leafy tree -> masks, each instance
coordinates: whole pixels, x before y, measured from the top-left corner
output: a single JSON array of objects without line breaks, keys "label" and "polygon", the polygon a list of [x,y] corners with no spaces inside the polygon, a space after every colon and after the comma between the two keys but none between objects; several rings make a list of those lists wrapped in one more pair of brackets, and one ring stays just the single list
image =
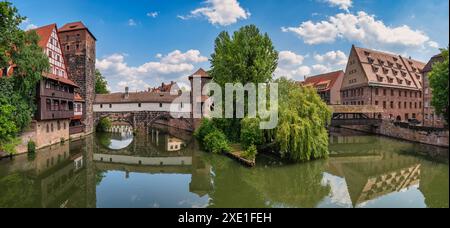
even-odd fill
[{"label": "leafy tree", "polygon": [[282,156],[296,162],[303,161],[307,161],[327,157],[328,155],[328,133],[325,126],[331,121],[331,112],[325,103],[323,102],[314,89],[306,87],[300,87],[293,82],[283,78],[278,80],[280,93],[279,102],[279,122],[278,126],[275,130],[275,141],[278,145]]},{"label": "leafy tree", "polygon": [[107,87],[108,87],[107,82],[105,78],[98,69],[96,69],[95,74],[95,90],[96,94],[109,94],[110,92]]},{"label": "leafy tree", "polygon": [[260,120],[256,118],[244,118],[241,122],[242,127],[241,128],[241,144],[242,142],[244,148],[247,149],[251,146],[257,145],[261,145],[263,142],[263,132],[260,128]]},{"label": "leafy tree", "polygon": [[10,2],[2,1],[0,5],[0,70],[14,65],[14,72],[12,77],[4,77],[0,78],[0,97],[2,114],[4,112],[1,125],[7,128],[0,130],[4,133],[0,136],[0,149],[4,150],[8,147],[9,152],[14,152],[10,150],[15,142],[15,138],[17,133],[24,130],[29,125],[36,108],[35,102],[36,92],[36,85],[40,80],[43,72],[48,71],[49,67],[48,58],[38,44],[39,40],[39,36],[34,31],[26,32],[20,29],[19,26],[26,18],[21,16],[18,11]]},{"label": "leafy tree", "polygon": [[[225,31],[218,36],[215,41],[215,51],[211,57],[211,69],[209,73],[213,80],[224,88],[226,83],[240,83],[244,85],[248,83],[264,83],[272,81],[272,77],[273,73],[277,67],[278,55],[269,36],[261,33],[255,25],[249,25],[241,28],[231,36]],[[231,141],[239,141],[241,134],[241,120],[236,118],[231,119],[220,119],[214,120],[216,126],[224,132]],[[238,101],[247,104],[247,97],[244,101]]]},{"label": "leafy tree", "polygon": [[273,73],[277,67],[278,54],[273,45],[271,40],[267,34],[261,34],[258,28],[254,25],[249,25],[241,28],[234,33],[232,37],[225,31],[221,33],[215,41],[215,51],[211,59],[211,69],[210,74],[215,82],[223,86],[227,83],[239,83],[245,84],[250,82],[255,83],[262,83],[271,81]]},{"label": "leafy tree", "polygon": [[449,90],[449,52],[448,47],[447,49],[443,49],[441,54],[444,61],[435,63],[432,70],[429,74],[430,87],[431,87],[433,92],[432,105],[435,109],[437,114],[443,115],[448,124],[449,112],[449,96],[448,98]]},{"label": "leafy tree", "polygon": [[111,128],[112,124],[110,119],[106,117],[105,118],[101,118],[98,124],[96,129],[98,133],[99,132],[106,132]]},{"label": "leafy tree", "polygon": [[210,133],[204,138],[204,143],[203,143],[205,150],[212,153],[219,154],[223,152],[230,152],[231,148],[225,134],[218,130],[215,130]]},{"label": "leafy tree", "polygon": [[207,135],[216,130],[217,130],[213,123],[210,119],[204,118],[206,119],[203,119],[199,128],[194,132],[194,136],[202,143]]}]

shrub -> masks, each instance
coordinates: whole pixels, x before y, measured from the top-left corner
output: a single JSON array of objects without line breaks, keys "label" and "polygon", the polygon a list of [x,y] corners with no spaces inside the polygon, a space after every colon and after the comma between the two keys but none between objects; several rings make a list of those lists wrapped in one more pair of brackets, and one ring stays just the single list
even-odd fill
[{"label": "shrub", "polygon": [[225,135],[221,131],[217,130],[217,129],[207,135],[204,139],[203,145],[205,149],[207,152],[211,152],[217,154],[224,152],[228,152],[232,150],[227,139]]},{"label": "shrub", "polygon": [[245,159],[252,160],[256,159],[256,156],[258,152],[257,151],[257,147],[254,145],[249,146],[248,148],[242,155]]},{"label": "shrub", "polygon": [[241,142],[244,148],[247,149],[251,146],[254,145],[261,145],[263,142],[263,133],[261,129],[260,128],[260,120],[256,118],[246,118],[241,121]]},{"label": "shrub", "polygon": [[194,136],[202,143],[203,143],[206,136],[211,133],[217,130],[212,121],[208,119],[203,119],[199,128],[195,131]]},{"label": "shrub", "polygon": [[30,154],[34,154],[36,151],[36,145],[34,141],[30,140],[27,145],[27,152]]},{"label": "shrub", "polygon": [[98,124],[96,129],[98,133],[99,132],[107,132],[110,127],[111,129],[111,120],[110,122],[109,118],[105,117],[103,118],[101,118]]},{"label": "shrub", "polygon": [[0,143],[0,150],[5,152],[6,153],[10,155],[13,155],[17,153],[16,148],[20,143],[20,139],[16,138],[14,138],[9,140],[1,142]]}]

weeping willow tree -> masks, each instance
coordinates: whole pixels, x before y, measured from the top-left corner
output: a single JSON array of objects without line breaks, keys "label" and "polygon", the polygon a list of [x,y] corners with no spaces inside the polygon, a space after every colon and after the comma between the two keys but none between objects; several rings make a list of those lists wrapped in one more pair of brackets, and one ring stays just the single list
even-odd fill
[{"label": "weeping willow tree", "polygon": [[279,122],[278,126],[274,131],[275,141],[279,147],[281,156],[290,160],[297,162],[308,161],[316,159],[325,158],[328,156],[328,134],[325,126],[331,121],[331,112],[327,105],[324,103],[313,88],[299,86],[295,82],[282,78],[277,80],[279,84]]}]

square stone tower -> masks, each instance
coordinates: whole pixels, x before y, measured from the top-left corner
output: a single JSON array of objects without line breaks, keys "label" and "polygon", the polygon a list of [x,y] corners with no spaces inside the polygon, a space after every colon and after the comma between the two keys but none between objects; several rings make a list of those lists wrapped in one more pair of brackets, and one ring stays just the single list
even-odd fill
[{"label": "square stone tower", "polygon": [[96,51],[96,38],[82,22],[73,22],[65,25],[58,30],[58,32],[61,42],[61,47],[67,67],[69,78],[75,82],[80,88],[76,92],[80,94],[85,101],[85,106],[83,109],[83,119],[82,121],[85,126],[85,133],[89,134],[94,131],[94,121],[93,104],[95,97],[95,73]]}]

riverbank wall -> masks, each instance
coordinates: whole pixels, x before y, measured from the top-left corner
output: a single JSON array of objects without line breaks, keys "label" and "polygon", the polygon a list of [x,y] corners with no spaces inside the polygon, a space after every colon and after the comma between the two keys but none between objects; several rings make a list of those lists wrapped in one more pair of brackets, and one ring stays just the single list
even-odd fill
[{"label": "riverbank wall", "polygon": [[373,134],[385,136],[398,139],[430,145],[449,148],[449,130],[442,128],[436,128],[417,126],[412,126],[406,123],[397,123],[389,121],[383,121],[381,125],[377,127],[369,126],[346,126],[341,128],[345,128],[360,131]]}]

